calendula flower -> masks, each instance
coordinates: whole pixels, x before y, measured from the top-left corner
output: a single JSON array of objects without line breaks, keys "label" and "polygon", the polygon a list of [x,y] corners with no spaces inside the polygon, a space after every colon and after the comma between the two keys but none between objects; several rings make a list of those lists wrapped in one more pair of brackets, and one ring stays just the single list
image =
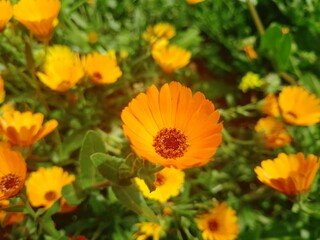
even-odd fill
[{"label": "calendula flower", "polygon": [[9,142],[14,145],[22,147],[26,147],[30,146],[50,133],[57,127],[58,123],[56,120],[51,120],[47,122],[42,126],[43,121],[45,116],[41,113],[36,113],[34,114],[29,111],[22,113],[18,111],[6,111],[0,119],[0,131],[7,137]]},{"label": "calendula flower", "polygon": [[6,25],[9,21],[11,18],[13,14],[12,5],[11,6],[10,0],[0,0],[0,8],[1,12],[0,17],[0,32],[3,31]]},{"label": "calendula flower", "polygon": [[157,64],[158,64],[165,73],[172,73],[178,69],[179,69],[186,66],[189,62],[191,57],[191,52],[179,47],[175,45],[166,45],[168,46],[154,48],[152,51],[152,56]]},{"label": "calendula flower", "polygon": [[[4,101],[5,97],[5,96],[4,81],[2,77],[0,75],[0,103],[2,103]],[[1,5],[1,1],[0,3]]]},{"label": "calendula flower", "polygon": [[222,123],[218,123],[220,115],[211,101],[207,100],[203,94],[199,92],[193,95],[190,89],[182,86],[179,82],[172,82],[169,84],[164,84],[159,91],[153,84],[147,91],[147,93],[141,93],[134,99],[129,104],[122,112],[121,116],[123,123],[123,129],[126,136],[130,141],[135,152],[142,158],[154,163],[169,167],[172,166],[179,169],[190,168],[194,166],[200,166],[205,164],[211,160],[222,140]]},{"label": "calendula flower", "polygon": [[143,222],[135,225],[139,227],[139,228],[138,232],[134,234],[133,239],[138,240],[146,240],[148,239],[159,240],[161,235],[162,229],[161,225],[155,223],[149,222]]},{"label": "calendula flower", "polygon": [[274,189],[287,195],[295,195],[307,192],[310,188],[319,167],[319,160],[317,156],[310,154],[305,157],[302,152],[295,154],[290,154],[280,153],[277,158],[265,160],[261,162],[261,166],[256,167],[254,171],[255,171],[259,180],[266,185]]},{"label": "calendula flower", "polygon": [[143,195],[148,198],[151,199],[156,200],[160,202],[166,202],[169,198],[177,196],[179,194],[184,182],[184,172],[178,169],[172,168],[165,168],[155,174],[155,180],[154,184],[157,188],[155,190],[151,192],[143,180],[139,178],[135,178],[135,181]]},{"label": "calendula flower", "polygon": [[61,167],[53,166],[55,167],[45,168],[41,167],[36,171],[31,173],[29,177],[26,182],[26,185],[28,198],[32,206],[37,207],[42,207],[49,208],[53,205],[55,201],[59,200],[62,196],[61,191],[64,186],[69,184],[76,180],[74,176],[65,171]]},{"label": "calendula flower", "polygon": [[280,113],[277,96],[274,95],[276,94],[269,94],[263,99],[262,104],[262,112],[266,114],[272,116],[277,117],[281,114]]},{"label": "calendula flower", "polygon": [[253,45],[249,44],[250,45],[245,46],[243,50],[244,50],[245,53],[250,60],[253,60],[258,59],[258,55],[254,48],[253,49]]},{"label": "calendula flower", "polygon": [[24,159],[20,153],[11,149],[10,145],[6,143],[0,142],[0,196],[0,200],[7,199],[14,196],[18,194],[22,188],[23,188],[26,176],[26,164]]},{"label": "calendula flower", "polygon": [[205,1],[206,0],[186,0],[188,4],[193,5],[197,4],[198,3]]},{"label": "calendula flower", "polygon": [[199,229],[202,233],[203,240],[231,240],[235,239],[238,235],[239,231],[239,225],[238,227],[236,212],[231,208],[227,206],[226,202],[221,203],[217,203],[216,207],[212,209],[208,212],[197,216],[196,220],[195,220]]},{"label": "calendula flower", "polygon": [[74,53],[69,47],[65,46],[57,45],[48,48],[48,50],[43,68],[44,72],[36,72],[41,82],[42,82],[51,89],[60,92],[64,92],[69,90],[84,76],[84,71],[78,54]]},{"label": "calendula flower", "polygon": [[98,53],[92,53],[94,54],[89,54],[85,57],[82,58],[83,65],[86,72],[90,77],[94,83],[99,84],[109,84],[113,83],[118,80],[118,78],[122,76],[122,72],[118,65],[115,57],[115,53],[114,52],[114,57]]},{"label": "calendula flower", "polygon": [[262,136],[264,140],[265,144],[267,148],[279,148],[284,146],[290,143],[291,142],[291,138],[285,127],[283,123],[278,121],[278,120],[271,116],[270,116],[263,118],[259,119],[255,127],[256,132],[260,133]]},{"label": "calendula flower", "polygon": [[162,39],[168,40],[175,36],[176,32],[175,27],[173,26],[169,23],[162,22],[162,23],[155,24],[154,26],[149,26],[145,32],[143,34],[143,38],[147,41],[149,41],[151,45],[152,45],[159,40]]},{"label": "calendula flower", "polygon": [[38,40],[43,41],[48,41],[51,37],[52,31],[56,24],[61,5],[60,0],[47,0],[43,1],[35,0],[21,0],[16,4],[14,5],[13,10],[13,14],[16,19],[36,36]]},{"label": "calendula flower", "polygon": [[259,88],[264,85],[265,82],[259,76],[259,75],[252,72],[248,72],[241,80],[241,81],[239,85],[239,90],[240,88],[243,92],[247,92],[250,89],[254,89]]},{"label": "calendula flower", "polygon": [[281,112],[283,118],[286,122],[294,125],[307,126],[313,125],[319,123],[320,119],[320,99],[315,95],[311,93],[302,87],[300,86],[288,86],[284,87],[280,94],[278,99],[279,105]]},{"label": "calendula flower", "polygon": [[[6,226],[15,224],[21,222],[24,218],[25,215],[23,213],[19,212],[8,212],[4,210],[0,210],[0,222],[3,222],[2,225]],[[1,200],[0,203],[0,208],[5,208],[10,207],[10,201],[8,200]]]}]

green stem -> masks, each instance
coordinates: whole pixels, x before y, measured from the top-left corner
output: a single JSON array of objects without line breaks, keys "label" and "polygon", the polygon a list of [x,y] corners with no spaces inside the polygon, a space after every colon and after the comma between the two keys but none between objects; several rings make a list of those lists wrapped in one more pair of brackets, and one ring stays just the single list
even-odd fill
[{"label": "green stem", "polygon": [[246,0],[247,4],[249,8],[249,10],[251,14],[255,24],[260,35],[261,37],[264,34],[265,30],[260,18],[255,8],[252,4],[250,0]]}]

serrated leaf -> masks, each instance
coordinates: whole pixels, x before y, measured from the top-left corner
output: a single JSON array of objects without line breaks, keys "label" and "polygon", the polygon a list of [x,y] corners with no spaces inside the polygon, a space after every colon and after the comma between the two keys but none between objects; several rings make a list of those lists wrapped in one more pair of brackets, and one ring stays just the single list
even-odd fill
[{"label": "serrated leaf", "polygon": [[159,223],[158,219],[152,210],[146,204],[144,199],[139,191],[135,186],[135,185],[131,184],[130,186],[115,186],[117,185],[112,186],[112,189],[115,195],[120,202],[128,208],[138,214],[140,214],[152,222]]}]

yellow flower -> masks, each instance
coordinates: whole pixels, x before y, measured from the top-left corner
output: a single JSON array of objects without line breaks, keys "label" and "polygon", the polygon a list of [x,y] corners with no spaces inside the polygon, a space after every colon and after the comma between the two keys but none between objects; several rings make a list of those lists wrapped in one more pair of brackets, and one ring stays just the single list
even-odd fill
[{"label": "yellow flower", "polygon": [[180,170],[173,168],[165,168],[155,174],[155,180],[154,184],[157,188],[155,190],[151,192],[143,180],[139,178],[135,178],[135,181],[143,195],[148,198],[151,199],[156,200],[160,202],[166,202],[169,198],[177,196],[179,194],[184,182],[184,172]]},{"label": "yellow flower", "polygon": [[115,58],[115,54],[114,52],[114,57],[98,53],[92,53],[82,58],[83,65],[85,70],[95,84],[110,84],[115,82],[118,78],[122,76],[122,72],[121,70],[117,64],[117,62]]},{"label": "yellow flower", "polygon": [[300,86],[289,86],[284,88],[280,94],[278,99],[281,112],[283,119],[288,123],[296,125],[307,126],[313,125],[319,123],[320,119],[320,99],[315,95],[311,93],[302,87]]},{"label": "yellow flower", "polygon": [[[21,222],[24,218],[24,214],[20,212],[8,212],[4,210],[0,210],[0,222],[4,222],[1,224],[4,226],[12,225]],[[0,203],[0,208],[5,208],[10,207],[10,201],[8,200],[1,200]]]},{"label": "yellow flower", "polygon": [[161,68],[165,73],[172,73],[176,70],[186,66],[189,62],[191,57],[191,52],[179,47],[175,45],[166,45],[168,46],[154,48],[151,53],[155,61]]},{"label": "yellow flower", "polygon": [[139,228],[138,232],[134,234],[133,239],[138,240],[146,240],[152,237],[153,240],[159,240],[162,229],[161,225],[155,223],[149,222],[143,222],[143,223],[136,224]]},{"label": "yellow flower", "polygon": [[253,45],[250,44],[246,46],[245,45],[244,49],[243,49],[249,59],[252,60],[258,59],[258,55],[254,48],[253,49]]},{"label": "yellow flower", "polygon": [[11,18],[13,13],[12,6],[10,2],[10,0],[0,0],[0,7],[1,11],[0,18],[0,32],[4,29],[6,25],[9,21]]},{"label": "yellow flower", "polygon": [[149,41],[152,46],[156,41],[162,39],[168,40],[175,36],[176,32],[175,28],[169,23],[162,22],[162,23],[155,24],[154,26],[149,26],[145,32],[143,34],[143,38],[147,41]]},{"label": "yellow flower", "polygon": [[291,138],[285,127],[283,123],[278,121],[273,117],[271,116],[267,116],[269,117],[259,119],[255,127],[256,132],[261,133],[267,148],[279,148],[284,146],[290,143],[291,142]]},{"label": "yellow flower", "polygon": [[75,53],[67,46],[56,45],[51,47],[49,46],[44,65],[44,73],[40,72],[37,72],[37,75],[42,82],[51,89],[56,91],[63,92],[70,90],[83,76],[84,72],[79,56]]},{"label": "yellow flower", "polygon": [[134,99],[129,104],[122,112],[121,116],[123,123],[123,129],[125,134],[130,141],[134,150],[140,157],[156,164],[159,164],[167,167],[172,166],[179,169],[190,168],[194,166],[200,166],[205,164],[211,160],[222,140],[222,123],[218,123],[220,115],[211,101],[207,100],[203,94],[199,92],[193,95],[190,89],[177,82],[172,82],[169,84],[164,84],[159,91],[153,84],[147,91],[147,93],[141,93]]},{"label": "yellow flower", "polygon": [[[5,96],[4,81],[2,77],[0,75],[0,103],[2,103],[4,101],[5,97]],[[0,3],[1,5],[1,1]]]},{"label": "yellow flower", "polygon": [[203,240],[232,240],[236,238],[239,233],[236,212],[231,208],[227,206],[226,202],[221,203],[217,203],[216,208],[210,209],[208,213],[205,213],[197,216],[196,221],[199,229],[202,233]]},{"label": "yellow flower", "polygon": [[187,0],[187,3],[191,5],[194,5],[201,2],[206,1],[204,0]]},{"label": "yellow flower", "polygon": [[278,117],[280,114],[278,102],[277,97],[273,94],[269,94],[261,101],[263,102],[262,107],[262,112],[266,114],[271,116]]},{"label": "yellow flower", "polygon": [[319,160],[316,155],[310,154],[306,157],[301,153],[287,155],[281,152],[276,159],[272,160],[268,159],[261,162],[261,167],[259,166],[255,168],[255,171],[259,180],[266,185],[275,189],[287,195],[295,195],[307,192],[310,188],[314,178],[318,170],[319,166]]},{"label": "yellow flower", "polygon": [[44,115],[41,113],[36,113],[34,114],[28,111],[22,113],[18,111],[6,111],[0,119],[0,131],[7,137],[9,142],[14,145],[22,147],[26,147],[30,146],[50,133],[57,127],[58,123],[56,120],[51,120],[46,123],[42,126]]},{"label": "yellow flower", "polygon": [[75,177],[66,172],[61,167],[53,166],[55,167],[46,168],[40,167],[36,172],[32,172],[26,182],[26,185],[28,198],[32,206],[39,207],[43,206],[47,209],[53,205],[55,201],[59,200],[62,196],[61,191],[64,186],[72,183],[75,179]]},{"label": "yellow flower", "polygon": [[60,0],[48,0],[44,1],[34,0],[21,0],[16,4],[14,5],[13,10],[14,17],[37,37],[38,40],[43,41],[48,41],[50,38],[57,18],[60,10],[60,4],[61,6]]},{"label": "yellow flower", "polygon": [[7,199],[14,196],[18,194],[22,188],[23,188],[26,176],[26,164],[24,159],[20,153],[11,149],[10,145],[6,143],[0,142],[0,164],[1,168],[0,175],[0,200]]},{"label": "yellow flower", "polygon": [[260,88],[263,84],[264,86],[264,80],[262,79],[260,79],[259,75],[252,72],[248,72],[241,80],[241,81],[239,85],[239,90],[240,88],[243,92],[247,92],[250,89]]}]

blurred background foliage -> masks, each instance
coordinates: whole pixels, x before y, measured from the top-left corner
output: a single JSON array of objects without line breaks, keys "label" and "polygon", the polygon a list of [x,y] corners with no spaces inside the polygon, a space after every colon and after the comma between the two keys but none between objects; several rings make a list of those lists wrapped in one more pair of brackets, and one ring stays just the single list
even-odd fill
[{"label": "blurred background foliage", "polygon": [[[240,227],[239,239],[320,239],[319,220],[320,203],[316,180],[308,198],[312,204],[310,208],[315,214],[308,214],[295,207],[294,201],[261,184],[257,179],[253,170],[262,160],[276,157],[281,152],[293,153],[298,152],[320,154],[320,125],[308,127],[290,127],[289,130],[295,141],[289,146],[275,150],[266,150],[254,130],[254,125],[263,114],[259,111],[259,102],[267,93],[277,92],[284,86],[294,82],[302,85],[315,95],[320,96],[319,61],[320,46],[316,44],[320,36],[320,2],[316,0],[263,0],[253,1],[266,32],[258,32],[246,1],[208,0],[200,4],[190,6],[183,0],[122,0],[90,0],[68,1],[62,0],[59,22],[50,43],[66,45],[83,55],[95,51],[103,52],[115,50],[124,74],[114,85],[81,85],[66,93],[53,92],[41,84],[34,83],[30,77],[33,69],[40,69],[44,57],[45,46],[31,38],[27,31],[14,22],[0,35],[0,69],[5,81],[7,99],[14,99],[17,109],[43,112],[47,119],[58,119],[59,130],[46,138],[45,143],[37,143],[28,159],[31,167],[59,165],[71,171],[78,172],[89,166],[81,166],[81,156],[86,150],[80,151],[87,130],[98,130],[105,145],[105,152],[121,159],[126,158],[131,151],[121,129],[120,113],[132,98],[152,84],[158,85],[173,80],[179,81],[197,91],[203,92],[208,99],[212,100],[221,113],[224,124],[223,142],[215,156],[215,160],[205,166],[186,170],[186,179],[182,193],[173,199],[173,214],[165,218],[166,225],[171,226],[171,231],[166,232],[166,239],[201,239],[193,219],[196,210],[205,209],[212,198],[227,202],[237,211]],[[80,204],[75,212],[52,215],[57,228],[67,234],[80,234],[92,239],[129,239],[137,229],[135,224],[146,219],[144,215],[135,214],[118,201],[112,188],[86,189],[83,185],[77,189],[66,189],[64,194],[68,201]],[[151,57],[149,45],[141,37],[147,26],[169,21],[176,29],[177,35],[170,41],[192,51],[192,60],[188,67],[178,71],[173,75],[163,74]],[[10,239],[39,239],[33,222],[29,218],[25,224],[0,229],[3,235]],[[242,93],[238,87],[242,77],[250,71],[258,74],[268,82],[263,88]],[[244,50],[247,45],[252,45],[259,57],[255,60],[248,58]],[[147,205],[157,214],[161,214],[164,206],[148,200]],[[129,55],[122,59],[120,55],[125,50]],[[43,239],[58,239],[47,234]],[[287,35],[282,33],[283,28],[289,29]],[[28,41],[32,43],[32,48],[28,49]],[[27,58],[34,57],[34,62]]]}]

